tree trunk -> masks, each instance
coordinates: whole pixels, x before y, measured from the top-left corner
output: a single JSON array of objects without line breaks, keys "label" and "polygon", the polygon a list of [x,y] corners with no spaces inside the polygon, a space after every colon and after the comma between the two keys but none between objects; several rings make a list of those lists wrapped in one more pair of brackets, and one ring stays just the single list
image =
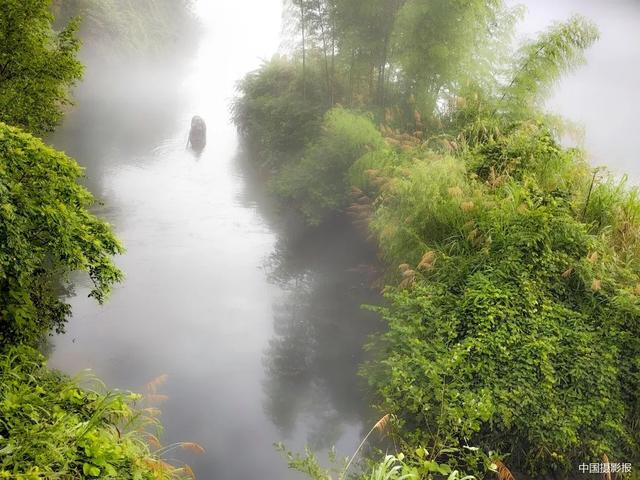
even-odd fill
[{"label": "tree trunk", "polygon": [[355,58],[356,56],[355,49],[352,49],[351,60],[349,70],[349,94],[348,98],[349,106],[352,107],[353,105],[353,86],[354,88],[353,81],[353,71],[355,67]]},{"label": "tree trunk", "polygon": [[302,45],[302,72],[303,94],[303,99],[306,99],[306,56],[305,33],[305,21],[304,0],[300,0],[301,25]]},{"label": "tree trunk", "polygon": [[332,22],[332,28],[331,51],[331,79],[330,98],[332,108],[335,103],[335,54],[336,34],[335,11],[336,10],[332,10],[331,16]]},{"label": "tree trunk", "polygon": [[327,89],[327,94],[330,105],[332,105],[331,94],[331,83],[329,74],[328,55],[327,48],[328,50],[328,45],[326,40],[325,29],[325,17],[320,0],[317,0],[318,13],[320,17],[319,23],[320,23],[321,34],[323,49],[324,68],[325,72],[325,78]]}]

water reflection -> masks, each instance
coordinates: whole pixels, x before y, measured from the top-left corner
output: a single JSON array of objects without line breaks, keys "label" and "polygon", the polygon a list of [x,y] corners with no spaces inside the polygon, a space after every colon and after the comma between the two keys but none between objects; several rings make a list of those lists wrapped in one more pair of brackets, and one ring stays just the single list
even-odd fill
[{"label": "water reflection", "polygon": [[[285,438],[289,447],[300,452],[308,442],[322,446],[335,443],[339,452],[353,452],[359,441],[366,408],[356,374],[362,344],[374,324],[358,306],[372,300],[365,281],[353,269],[370,254],[342,224],[311,234],[271,203],[264,190],[265,180],[239,155],[235,128],[230,123],[228,106],[235,81],[278,46],[280,0],[257,2],[241,0],[232,3],[202,2],[208,29],[196,60],[181,68],[172,63],[113,71],[98,64],[89,67],[92,72],[76,93],[77,106],[49,142],[73,155],[87,170],[87,184],[106,206],[98,206],[98,213],[112,223],[128,252],[117,260],[127,277],[103,308],[86,298],[90,286],[81,279],[76,282],[77,295],[71,301],[74,314],[64,335],[56,337],[49,364],[72,374],[89,367],[111,387],[140,391],[148,381],[165,373],[168,379],[161,392],[169,397],[163,405],[164,442],[195,441],[207,449],[204,456],[181,455],[201,479],[244,480],[254,478],[287,478],[286,464],[271,445]],[[201,114],[209,126],[207,146],[197,158],[185,147],[192,115]]]},{"label": "water reflection", "polygon": [[363,346],[370,334],[380,328],[379,318],[371,312],[362,309],[360,305],[380,303],[380,297],[373,285],[379,274],[375,248],[351,224],[347,218],[339,218],[320,228],[311,229],[305,226],[303,220],[291,210],[275,203],[266,188],[267,177],[250,158],[240,153],[235,160],[239,174],[245,179],[245,187],[239,197],[244,206],[254,206],[277,234],[273,251],[264,259],[264,270],[270,284],[278,286],[280,293],[272,303],[273,333],[263,356],[265,375],[263,409],[288,445],[300,449],[306,444],[317,450],[325,450],[338,444],[338,453],[348,454],[357,443],[364,425],[371,421],[365,386],[357,371],[363,356]]},{"label": "water reflection", "polygon": [[295,242],[284,241],[278,242],[276,253],[272,258],[271,279],[280,283],[286,292],[274,307],[274,335],[265,354],[264,363],[267,375],[264,387],[265,395],[265,410],[286,438],[294,432],[297,421],[307,425],[307,441],[314,449],[325,449],[331,447],[339,440],[344,424],[366,425],[368,411],[364,386],[356,373],[362,358],[362,347],[368,334],[378,327],[376,315],[359,308],[362,303],[376,303],[380,300],[369,285],[362,269],[357,268],[359,263],[370,262],[375,256],[363,243],[361,238],[346,225],[330,225],[325,232],[313,232]]}]

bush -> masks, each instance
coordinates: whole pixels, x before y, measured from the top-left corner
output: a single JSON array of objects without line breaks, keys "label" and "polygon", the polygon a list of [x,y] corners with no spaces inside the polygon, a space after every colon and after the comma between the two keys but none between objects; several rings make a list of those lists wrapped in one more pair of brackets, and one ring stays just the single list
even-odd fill
[{"label": "bush", "polygon": [[239,83],[238,88],[240,95],[234,102],[232,108],[233,120],[246,142],[256,153],[262,164],[277,169],[292,159],[298,159],[306,145],[318,135],[322,117],[328,108],[322,93],[322,81],[318,71],[308,67],[306,74],[306,88],[303,92],[301,67],[293,61],[286,58],[276,56],[256,71],[249,74]]},{"label": "bush", "polygon": [[0,121],[21,127],[31,132],[39,133],[52,131],[62,118],[64,107],[70,103],[69,90],[82,76],[83,66],[77,58],[80,43],[76,36],[79,23],[76,19],[72,20],[59,32],[54,32],[52,26],[53,18],[49,10],[50,0],[4,0],[0,12],[0,64]]},{"label": "bush", "polygon": [[[509,455],[509,464],[536,477],[553,471],[567,476],[580,461],[599,461],[605,453],[613,461],[639,461],[640,453],[638,432],[640,379],[638,372],[640,309],[639,271],[632,265],[619,260],[626,254],[612,239],[611,228],[620,221],[595,216],[595,206],[586,199],[590,176],[578,156],[562,149],[541,130],[513,128],[495,144],[485,144],[461,156],[468,161],[442,156],[416,161],[410,166],[398,169],[381,190],[371,222],[383,250],[391,260],[404,261],[401,287],[388,290],[389,307],[380,309],[390,328],[377,345],[379,358],[364,369],[380,397],[380,409],[397,414],[408,432],[410,445],[432,445],[434,449],[461,448],[466,442]],[[634,194],[597,184],[589,201],[602,203],[605,189],[609,194],[607,210],[626,212],[627,231],[636,231],[635,212],[639,205]],[[462,463],[460,469],[475,472]],[[599,218],[599,225],[587,218]]]},{"label": "bush", "polygon": [[61,331],[70,309],[59,297],[61,283],[71,271],[87,272],[94,285],[91,295],[102,303],[113,284],[122,279],[122,273],[112,264],[111,256],[121,252],[123,248],[113,234],[110,226],[93,215],[88,209],[93,202],[91,194],[76,181],[83,173],[77,163],[65,155],[46,146],[39,140],[19,130],[0,123],[0,289],[2,293],[0,297],[0,348],[17,343],[35,343],[52,328]]},{"label": "bush", "polygon": [[340,108],[333,108],[325,116],[319,138],[307,147],[301,160],[285,169],[274,180],[276,192],[282,197],[293,200],[295,205],[299,207],[311,224],[318,224],[331,213],[342,209],[348,205],[350,186],[349,171],[354,162],[366,152],[380,148],[383,144],[382,137],[368,117]]},{"label": "bush", "polygon": [[442,248],[464,235],[464,225],[472,216],[473,201],[477,201],[479,185],[475,185],[468,180],[464,162],[454,157],[430,154],[425,158],[412,160],[403,167],[393,170],[389,179],[381,185],[379,196],[384,200],[380,202],[371,223],[371,228],[377,235],[382,253],[387,260],[393,263],[417,263],[429,245],[438,245]]},{"label": "bush", "polygon": [[[150,480],[186,478],[191,469],[174,467],[163,461],[149,450],[147,441],[156,436],[145,432],[145,428],[157,426],[157,422],[133,405],[141,397],[135,394],[112,392],[102,393],[94,389],[80,388],[76,382],[59,373],[47,369],[42,356],[33,349],[24,346],[12,348],[0,357],[0,478],[27,480],[58,478],[101,478]],[[101,385],[94,379],[93,385],[101,391]]]}]

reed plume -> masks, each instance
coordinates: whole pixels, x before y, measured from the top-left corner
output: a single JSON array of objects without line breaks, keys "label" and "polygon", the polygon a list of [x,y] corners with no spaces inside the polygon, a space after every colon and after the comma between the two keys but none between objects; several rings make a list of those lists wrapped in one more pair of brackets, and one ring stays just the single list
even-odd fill
[{"label": "reed plume", "polygon": [[432,267],[436,257],[436,255],[435,251],[427,251],[422,257],[417,267],[419,269],[429,269]]},{"label": "reed plume", "polygon": [[610,466],[610,462],[608,457],[605,452],[602,457],[603,463],[603,464],[607,466],[607,468],[605,468],[605,472],[603,473],[602,478],[604,480],[612,480],[611,470]]},{"label": "reed plume", "polygon": [[163,374],[148,382],[145,386],[145,390],[150,393],[153,394],[157,393],[157,389],[166,382],[168,378],[168,374]]},{"label": "reed plume", "polygon": [[180,448],[196,453],[201,454],[205,452],[205,449],[200,445],[194,442],[183,442],[179,444]]},{"label": "reed plume", "polygon": [[382,434],[386,431],[389,424],[391,420],[391,414],[386,414],[378,420],[363,439],[345,467],[344,471],[342,472],[341,479],[345,478],[350,466],[370,436],[375,430]]},{"label": "reed plume", "polygon": [[511,472],[503,462],[499,460],[496,460],[495,463],[497,467],[497,472],[498,480],[515,480],[515,478]]}]

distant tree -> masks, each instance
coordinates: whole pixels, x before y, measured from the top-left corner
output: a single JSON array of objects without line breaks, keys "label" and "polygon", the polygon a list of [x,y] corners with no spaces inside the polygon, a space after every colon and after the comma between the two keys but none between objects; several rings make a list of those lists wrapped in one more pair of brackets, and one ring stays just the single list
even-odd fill
[{"label": "distant tree", "polygon": [[61,120],[64,106],[70,103],[69,90],[82,75],[83,68],[77,57],[80,44],[76,36],[79,23],[77,19],[72,20],[58,33],[52,29],[53,18],[49,10],[50,0],[3,0],[0,12],[0,121],[21,127],[33,133],[40,133],[51,131]]},{"label": "distant tree", "polygon": [[478,61],[477,54],[487,43],[495,41],[495,28],[491,27],[497,23],[497,19],[504,15],[505,6],[503,0],[477,0],[461,2],[452,2],[448,0],[437,0],[426,2],[419,0],[408,0],[399,11],[394,29],[394,39],[396,59],[402,69],[408,89],[415,98],[418,109],[427,114],[432,114],[444,90],[451,89],[456,90],[459,85],[472,76],[482,61]]},{"label": "distant tree", "polygon": [[87,48],[91,49],[92,59],[98,57],[101,62],[132,57],[143,57],[147,59],[192,49],[194,37],[199,31],[196,19],[193,13],[193,0],[52,0],[51,8],[56,19],[55,26],[62,25],[75,17],[80,17],[82,21],[80,35]]},{"label": "distant tree", "polygon": [[384,107],[384,90],[391,59],[391,35],[398,12],[406,0],[339,0],[336,4],[337,29],[339,33],[339,47],[345,53],[350,53],[351,59],[350,72],[351,82],[350,89],[354,89],[353,80],[357,77],[364,79],[371,102]]},{"label": "distant tree", "polygon": [[122,273],[112,264],[111,256],[122,252],[122,247],[111,231],[111,227],[88,211],[93,201],[91,194],[76,181],[84,173],[77,163],[62,153],[48,147],[35,137],[0,122],[0,349],[15,343],[35,343],[53,327],[60,332],[71,309],[60,299],[61,287],[68,274],[74,271],[85,271],[95,285],[90,295],[101,303],[112,285],[122,279]]},{"label": "distant tree", "polygon": [[580,16],[574,16],[566,22],[554,25],[534,40],[527,43],[517,51],[511,70],[511,81],[503,90],[499,107],[503,110],[523,118],[531,114],[552,91],[551,87],[567,72],[579,65],[585,63],[585,52],[599,37],[598,29],[592,22]]}]

